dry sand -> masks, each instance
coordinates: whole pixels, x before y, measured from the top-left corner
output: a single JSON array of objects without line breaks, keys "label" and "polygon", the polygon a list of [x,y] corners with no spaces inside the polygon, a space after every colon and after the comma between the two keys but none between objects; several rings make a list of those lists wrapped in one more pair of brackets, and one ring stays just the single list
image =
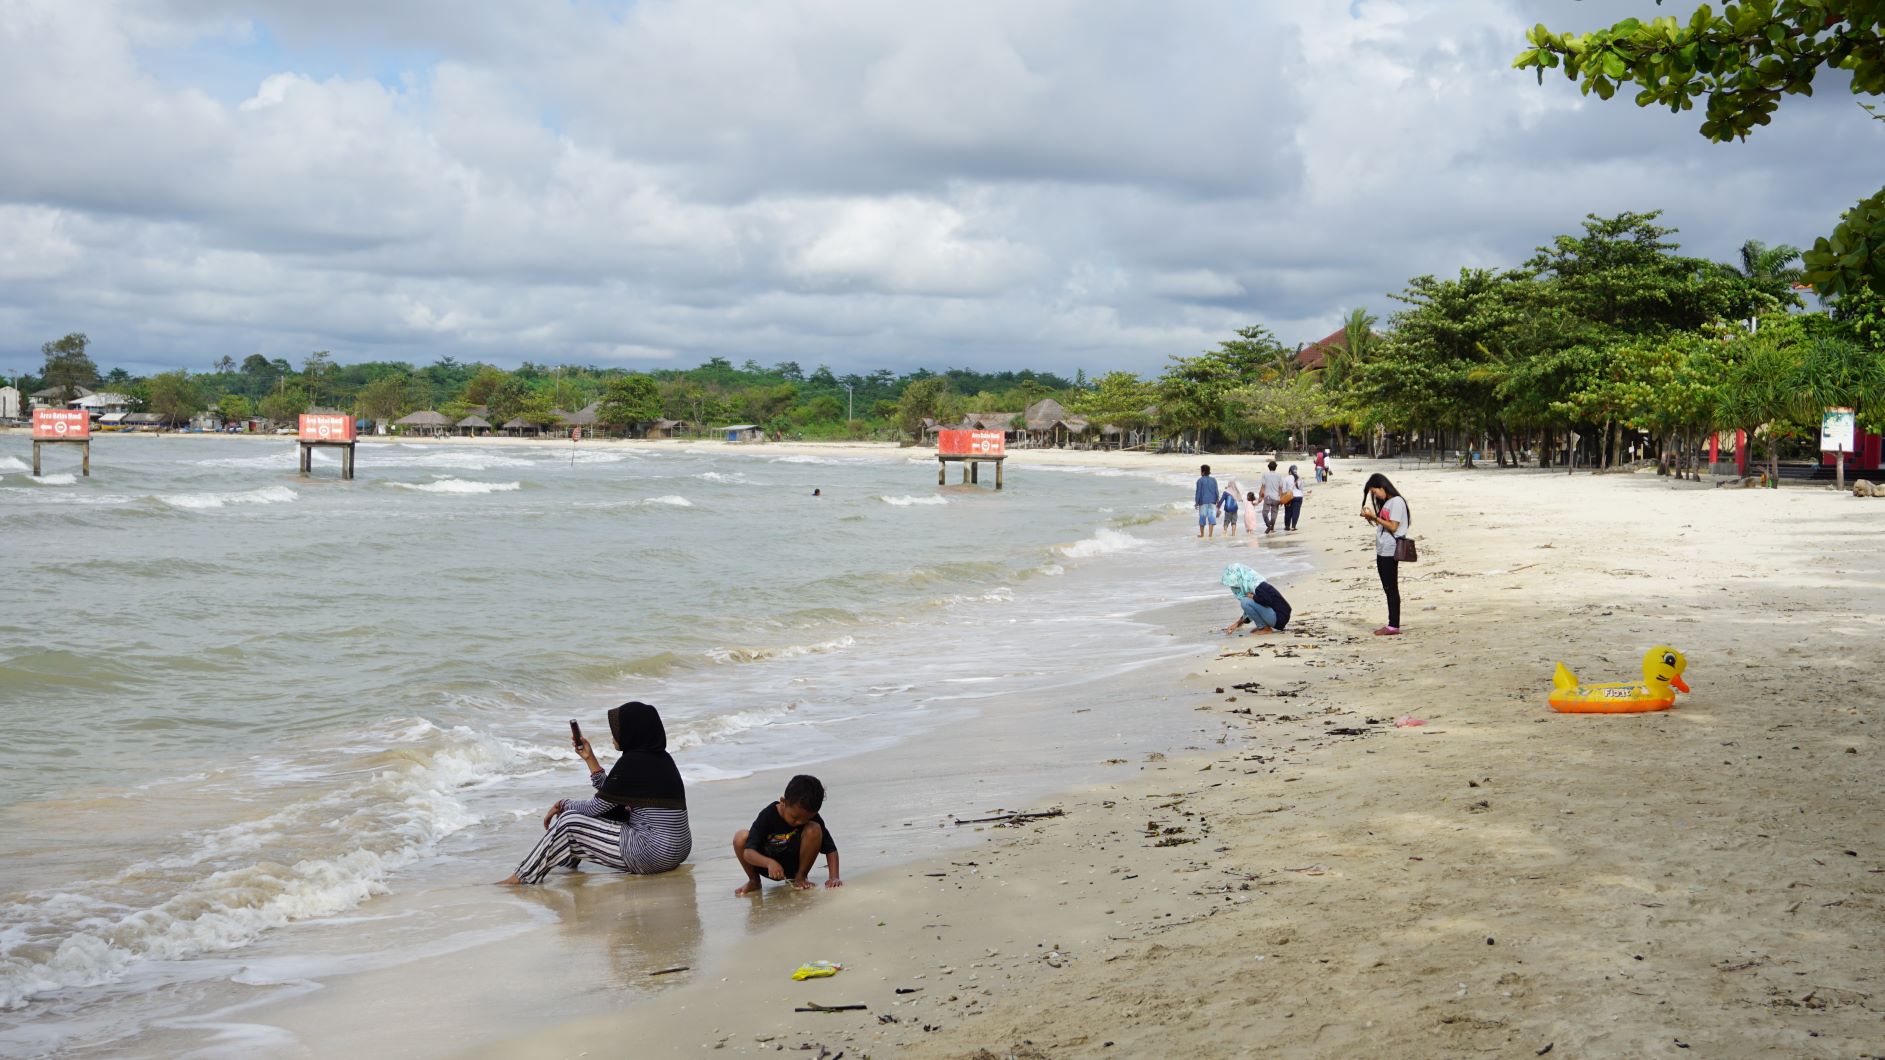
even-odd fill
[{"label": "dry sand", "polygon": [[[489,1056],[681,1055],[1010,1056],[1884,1056],[1885,832],[1877,753],[1883,712],[1873,661],[1885,632],[1885,504],[1820,490],[1726,491],[1655,478],[1520,471],[1387,470],[1411,499],[1424,561],[1403,571],[1405,637],[1369,637],[1384,616],[1367,531],[1354,516],[1363,467],[1344,461],[1339,479],[1312,495],[1296,542],[1322,554],[1323,573],[1287,589],[1299,617],[1287,635],[1226,640],[1165,704],[1114,702],[1109,709],[1206,711],[1225,725],[1225,743],[1183,759],[1117,762],[1118,781],[1053,802],[1065,816],[989,831],[985,846],[876,872],[850,859],[843,890],[782,898],[807,908],[620,1013],[486,1048]],[[1555,659],[1589,681],[1634,679],[1645,648],[1664,641],[1687,652],[1692,693],[1667,713],[1625,716],[1558,715],[1543,705]],[[844,963],[837,977],[794,984],[790,969],[812,958]],[[1022,454],[1014,458],[1116,463],[1118,454]],[[795,1013],[812,1003],[868,1005],[865,1011]],[[1183,471],[1194,458],[1145,458]]]}]

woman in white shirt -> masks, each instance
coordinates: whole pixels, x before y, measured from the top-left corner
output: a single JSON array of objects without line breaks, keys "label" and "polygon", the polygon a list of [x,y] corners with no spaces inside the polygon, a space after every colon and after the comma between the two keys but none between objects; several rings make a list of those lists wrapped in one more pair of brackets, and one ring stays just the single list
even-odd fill
[{"label": "woman in white shirt", "polygon": [[1373,631],[1376,636],[1400,635],[1400,596],[1398,588],[1398,570],[1397,545],[1399,539],[1405,537],[1412,516],[1406,501],[1384,475],[1377,473],[1370,476],[1364,487],[1364,503],[1361,513],[1362,518],[1376,527],[1376,560],[1378,573],[1387,599],[1388,611],[1388,625]]}]

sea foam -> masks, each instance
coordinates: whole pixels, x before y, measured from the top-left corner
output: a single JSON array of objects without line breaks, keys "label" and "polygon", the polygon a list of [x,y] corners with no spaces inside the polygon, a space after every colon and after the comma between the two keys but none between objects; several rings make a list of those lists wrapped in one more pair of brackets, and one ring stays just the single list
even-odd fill
[{"label": "sea foam", "polygon": [[886,503],[894,506],[903,507],[922,505],[945,505],[949,503],[947,499],[939,495],[931,495],[915,496],[905,495],[903,496],[881,496],[879,499]]},{"label": "sea foam", "polygon": [[447,477],[426,483],[389,482],[388,486],[409,490],[443,494],[484,494],[521,490],[522,482],[515,481],[500,483],[483,482]]},{"label": "sea foam", "polygon": [[1095,535],[1070,544],[1055,546],[1054,551],[1067,558],[1080,559],[1132,550],[1145,546],[1148,541],[1111,528],[1101,528]]},{"label": "sea foam", "polygon": [[287,503],[295,501],[298,495],[291,489],[281,486],[270,486],[247,491],[218,493],[211,492],[162,495],[159,499],[173,507],[196,510],[217,509],[230,505]]}]

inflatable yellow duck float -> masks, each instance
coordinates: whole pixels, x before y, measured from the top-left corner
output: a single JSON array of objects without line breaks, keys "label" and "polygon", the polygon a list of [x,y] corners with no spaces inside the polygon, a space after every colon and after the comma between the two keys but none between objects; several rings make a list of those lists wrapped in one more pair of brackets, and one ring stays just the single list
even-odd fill
[{"label": "inflatable yellow duck float", "polygon": [[1624,682],[1584,685],[1560,662],[1557,666],[1553,680],[1554,687],[1548,699],[1550,706],[1560,712],[1587,713],[1633,713],[1665,710],[1674,705],[1676,692],[1691,692],[1681,675],[1686,668],[1686,658],[1682,653],[1666,645],[1659,645],[1648,650],[1643,658],[1643,683],[1637,684]]}]

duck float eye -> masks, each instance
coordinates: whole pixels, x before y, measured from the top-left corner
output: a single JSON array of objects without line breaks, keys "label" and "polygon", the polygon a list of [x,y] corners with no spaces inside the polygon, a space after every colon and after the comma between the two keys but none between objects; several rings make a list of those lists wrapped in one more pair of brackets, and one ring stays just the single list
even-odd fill
[{"label": "duck float eye", "polygon": [[1676,656],[1672,653],[1668,653],[1663,656],[1663,661],[1665,665],[1674,666],[1676,663]]}]

